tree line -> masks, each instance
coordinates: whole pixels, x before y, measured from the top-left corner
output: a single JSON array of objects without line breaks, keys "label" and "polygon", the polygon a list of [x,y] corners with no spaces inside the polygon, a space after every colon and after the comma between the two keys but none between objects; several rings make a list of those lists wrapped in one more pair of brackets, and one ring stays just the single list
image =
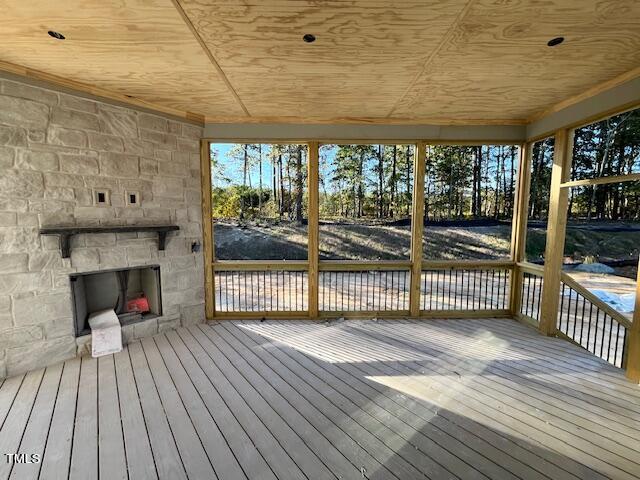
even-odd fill
[{"label": "tree line", "polygon": [[306,215],[306,200],[305,195],[307,155],[306,146],[299,144],[234,144],[222,158],[213,144],[210,154],[212,169],[212,201],[213,217],[246,220],[261,218],[271,218],[302,222]]},{"label": "tree line", "polygon": [[[640,110],[633,110],[575,130],[570,180],[576,180],[640,173]],[[569,205],[568,214],[570,219],[592,221],[640,221],[640,182],[624,182],[571,188],[569,192]],[[552,137],[535,143],[532,150],[530,198],[529,203],[529,219],[546,219],[548,212],[551,176],[554,148],[554,141]]]},{"label": "tree line", "polygon": [[[213,145],[211,155],[213,178],[213,213],[215,217],[248,220],[259,218],[302,222],[306,217],[307,150],[304,144],[235,144],[221,156]],[[371,219],[388,220],[407,219],[411,214],[415,147],[411,145],[322,145],[320,149],[319,191],[321,217],[327,219]],[[513,215],[518,153],[518,147],[510,145],[455,146],[449,145],[427,146],[425,185],[425,221],[479,219],[510,220]],[[571,180],[640,173],[640,110],[635,110],[575,130]],[[640,220],[640,181],[571,188],[569,199],[569,217],[575,219],[621,221]],[[551,176],[554,150],[553,137],[534,143],[532,150],[528,216],[530,220],[545,220],[548,214]]]}]

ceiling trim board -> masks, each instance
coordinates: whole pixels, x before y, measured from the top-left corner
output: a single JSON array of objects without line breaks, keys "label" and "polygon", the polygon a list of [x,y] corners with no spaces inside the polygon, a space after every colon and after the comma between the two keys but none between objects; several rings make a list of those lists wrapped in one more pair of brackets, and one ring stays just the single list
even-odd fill
[{"label": "ceiling trim board", "polygon": [[445,125],[421,124],[401,125],[379,124],[289,124],[273,123],[263,124],[242,122],[237,123],[206,123],[203,138],[213,141],[225,142],[252,139],[258,141],[276,142],[280,140],[305,142],[309,141],[336,142],[372,141],[385,143],[397,141],[414,141],[428,139],[432,141],[460,142],[513,144],[522,143],[526,137],[526,125]]},{"label": "ceiling trim board", "polygon": [[640,66],[623,74],[594,86],[577,95],[568,98],[543,111],[536,114],[527,119],[527,123],[532,123],[558,112],[564,109],[621,85],[640,77]]},{"label": "ceiling trim board", "polygon": [[193,24],[180,4],[178,0],[171,0],[174,6],[186,25],[189,29],[205,54],[206,54],[210,62],[215,69],[221,79],[225,84],[232,95],[247,116],[251,117],[251,115],[244,103],[231,83],[223,70],[203,40]]},{"label": "ceiling trim board", "polygon": [[242,123],[251,124],[271,124],[294,125],[304,124],[307,125],[349,125],[353,124],[358,125],[366,124],[371,125],[428,125],[451,126],[467,126],[471,125],[476,126],[519,126],[526,125],[527,121],[523,119],[516,120],[508,119],[503,120],[487,119],[459,119],[437,118],[399,118],[377,117],[344,117],[324,119],[301,117],[258,117],[254,116],[249,118],[241,117],[205,117],[205,123],[218,124],[238,124]]},{"label": "ceiling trim board", "polygon": [[0,60],[0,72],[4,72],[18,77],[24,81],[24,79],[34,81],[48,88],[54,87],[73,94],[83,94],[102,101],[109,101],[120,106],[135,107],[149,112],[163,114],[201,126],[205,124],[205,117],[200,114],[188,111],[184,111],[157,104],[99,87],[94,86],[37,70],[17,65]]},{"label": "ceiling trim board", "polygon": [[566,101],[567,106],[559,110],[526,125],[528,141],[541,139],[551,135],[560,128],[577,128],[635,108],[640,107],[640,75],[627,81],[596,93],[592,92],[580,100],[571,102]]}]

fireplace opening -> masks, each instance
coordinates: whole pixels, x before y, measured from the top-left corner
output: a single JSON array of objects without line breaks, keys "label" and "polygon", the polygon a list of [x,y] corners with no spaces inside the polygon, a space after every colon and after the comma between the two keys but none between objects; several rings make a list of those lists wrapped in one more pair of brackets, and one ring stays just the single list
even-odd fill
[{"label": "fireplace opening", "polygon": [[141,321],[162,315],[162,310],[160,278],[160,269],[158,265],[73,274],[70,276],[76,337],[91,333],[88,321],[90,314],[107,309],[113,309],[120,320],[121,326]]}]

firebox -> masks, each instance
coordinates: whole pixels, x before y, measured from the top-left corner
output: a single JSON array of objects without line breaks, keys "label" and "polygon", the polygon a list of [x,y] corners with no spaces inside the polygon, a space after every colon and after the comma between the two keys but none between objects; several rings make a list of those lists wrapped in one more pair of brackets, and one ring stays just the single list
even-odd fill
[{"label": "firebox", "polygon": [[121,325],[125,325],[141,321],[162,315],[162,309],[160,275],[160,265],[148,266],[80,273],[70,275],[76,337],[91,333],[88,320],[90,314],[104,309],[113,309],[119,318]]}]

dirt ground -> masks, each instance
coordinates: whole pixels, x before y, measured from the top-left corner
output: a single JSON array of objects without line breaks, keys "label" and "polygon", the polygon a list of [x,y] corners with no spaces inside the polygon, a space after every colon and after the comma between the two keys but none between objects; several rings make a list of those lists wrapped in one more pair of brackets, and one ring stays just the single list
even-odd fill
[{"label": "dirt ground", "polygon": [[[216,259],[227,260],[243,260],[254,259],[277,260],[306,260],[307,226],[293,223],[269,224],[240,224],[229,222],[216,222],[214,231],[216,254]],[[409,258],[411,232],[409,226],[353,224],[321,224],[320,229],[320,255],[322,259],[353,260],[403,260]],[[444,227],[426,226],[424,236],[424,258],[429,259],[494,259],[507,258],[509,254],[510,227],[505,225],[486,227]]]},{"label": "dirt ground", "polygon": [[[307,226],[291,222],[257,222],[240,224],[236,222],[217,221],[214,230],[216,258],[223,260],[305,260],[307,256]],[[408,260],[410,251],[410,225],[358,223],[327,223],[320,224],[320,259],[353,260]],[[489,226],[424,226],[424,259],[439,260],[450,260],[505,259],[509,257],[511,226],[507,224]],[[640,247],[640,230],[625,232],[614,232],[569,227],[567,231],[566,254],[578,262],[586,255],[595,255],[602,261],[637,258]],[[546,228],[529,228],[527,234],[527,260],[542,263],[546,237]],[[637,265],[615,266],[616,275],[636,279]]]}]

